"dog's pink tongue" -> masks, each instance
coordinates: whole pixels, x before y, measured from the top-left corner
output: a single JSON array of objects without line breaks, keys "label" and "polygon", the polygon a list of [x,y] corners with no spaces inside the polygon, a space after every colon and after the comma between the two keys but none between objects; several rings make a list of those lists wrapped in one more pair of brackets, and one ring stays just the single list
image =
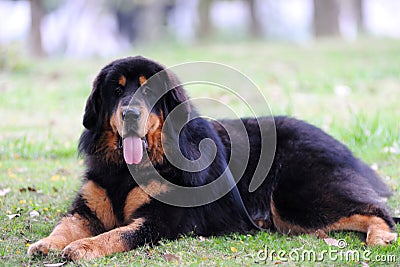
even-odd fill
[{"label": "dog's pink tongue", "polygon": [[124,158],[127,164],[137,164],[141,162],[143,154],[143,150],[142,141],[139,137],[134,136],[130,136],[123,139],[123,150]]}]

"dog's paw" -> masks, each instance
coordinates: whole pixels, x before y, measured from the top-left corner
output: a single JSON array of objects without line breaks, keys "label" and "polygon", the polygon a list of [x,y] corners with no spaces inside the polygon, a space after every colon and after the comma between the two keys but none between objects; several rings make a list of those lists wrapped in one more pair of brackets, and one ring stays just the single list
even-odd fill
[{"label": "dog's paw", "polygon": [[395,233],[390,232],[382,230],[374,230],[369,232],[368,232],[366,241],[368,245],[372,246],[379,245],[387,245],[397,240],[397,234]]},{"label": "dog's paw", "polygon": [[86,238],[79,240],[75,241],[70,244],[62,251],[62,255],[64,259],[75,261],[84,260],[88,260],[100,257],[105,255],[102,251],[101,249],[92,238]]},{"label": "dog's paw", "polygon": [[49,237],[47,238],[42,239],[35,243],[30,245],[27,253],[31,256],[40,255],[47,256],[50,250],[60,250],[60,251],[65,247],[65,243],[61,240],[54,238]]}]

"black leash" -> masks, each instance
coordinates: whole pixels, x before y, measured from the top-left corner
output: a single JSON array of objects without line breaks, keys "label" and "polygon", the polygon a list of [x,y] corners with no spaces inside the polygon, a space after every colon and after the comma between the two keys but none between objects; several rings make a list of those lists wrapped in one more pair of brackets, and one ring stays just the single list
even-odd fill
[{"label": "black leash", "polygon": [[242,199],[236,183],[230,170],[228,166],[225,171],[229,184],[234,185],[231,191],[233,198],[239,209],[239,211],[242,216],[242,217],[247,218],[248,222],[249,222],[250,226],[256,230],[263,231],[267,231],[267,229],[262,228],[255,224],[255,223],[249,214],[246,208]]}]

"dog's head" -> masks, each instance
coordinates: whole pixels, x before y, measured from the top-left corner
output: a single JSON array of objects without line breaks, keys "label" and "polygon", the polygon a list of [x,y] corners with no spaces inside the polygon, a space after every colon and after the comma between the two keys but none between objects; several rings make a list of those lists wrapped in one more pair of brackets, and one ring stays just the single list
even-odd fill
[{"label": "dog's head", "polygon": [[127,164],[139,164],[142,160],[143,151],[147,150],[150,159],[154,164],[163,162],[164,153],[162,143],[162,134],[168,131],[162,131],[166,118],[173,110],[177,108],[168,132],[172,135],[178,133],[172,133],[175,129],[174,124],[179,126],[184,124],[188,118],[191,108],[187,101],[187,97],[176,76],[161,65],[141,56],[121,59],[114,61],[102,69],[94,81],[92,91],[87,101],[83,121],[83,125],[88,131],[98,136],[97,144],[92,154],[101,154],[109,161],[119,162],[124,159]]}]

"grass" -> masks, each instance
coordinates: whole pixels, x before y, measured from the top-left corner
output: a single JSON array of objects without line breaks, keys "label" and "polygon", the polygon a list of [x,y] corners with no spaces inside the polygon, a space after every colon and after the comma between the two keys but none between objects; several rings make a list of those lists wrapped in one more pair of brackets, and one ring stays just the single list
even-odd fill
[{"label": "grass", "polygon": [[[266,97],[273,114],[286,114],[306,120],[321,127],[350,147],[356,155],[374,167],[394,190],[394,194],[389,203],[394,215],[400,216],[400,155],[400,110],[398,106],[400,95],[400,47],[399,41],[366,39],[353,43],[330,41],[304,45],[274,44],[259,42],[242,42],[231,44],[202,44],[189,47],[172,44],[136,48],[132,54],[141,54],[155,59],[168,66],[195,60],[219,62],[233,67],[249,77]],[[0,63],[0,190],[8,188],[12,191],[0,198],[0,266],[41,266],[45,263],[63,262],[57,253],[52,253],[49,257],[29,259],[25,254],[29,244],[48,235],[61,216],[65,213],[79,186],[83,168],[82,159],[77,157],[76,145],[82,128],[81,122],[85,101],[91,89],[91,82],[101,67],[112,59],[75,60],[69,59],[51,59],[43,61],[35,61],[3,48]],[[321,266],[343,264],[360,267],[362,261],[372,266],[400,265],[400,247],[398,242],[386,247],[369,248],[363,243],[365,238],[362,234],[349,232],[330,233],[333,238],[346,240],[348,246],[341,251],[355,250],[361,257],[364,252],[370,259],[348,259],[325,256],[322,261],[319,257],[323,252],[338,249],[313,236],[304,235],[293,237],[284,236],[277,233],[259,233],[208,238],[185,236],[176,241],[164,240],[154,247],[143,247],[127,253],[123,253],[88,262],[80,262],[80,266],[184,265],[225,266],[260,265],[258,264],[293,266],[307,265]],[[191,97],[209,96],[222,100],[238,110],[241,116],[249,115],[249,111],[242,108],[236,98],[226,97],[226,92],[215,88],[189,87]],[[278,251],[292,252],[291,256],[313,250],[318,259],[310,261],[294,261]],[[256,107],[267,113],[264,104],[252,94],[247,94],[249,100],[260,104]],[[223,117],[213,107],[201,106],[200,111]],[[374,262],[377,257],[388,257],[396,254],[396,262]],[[339,89],[350,88],[350,93],[341,95]],[[40,213],[36,218],[29,215],[34,209]],[[263,261],[264,252],[270,257]],[[20,216],[9,219],[14,213]],[[67,262],[66,267],[75,265]]]}]

